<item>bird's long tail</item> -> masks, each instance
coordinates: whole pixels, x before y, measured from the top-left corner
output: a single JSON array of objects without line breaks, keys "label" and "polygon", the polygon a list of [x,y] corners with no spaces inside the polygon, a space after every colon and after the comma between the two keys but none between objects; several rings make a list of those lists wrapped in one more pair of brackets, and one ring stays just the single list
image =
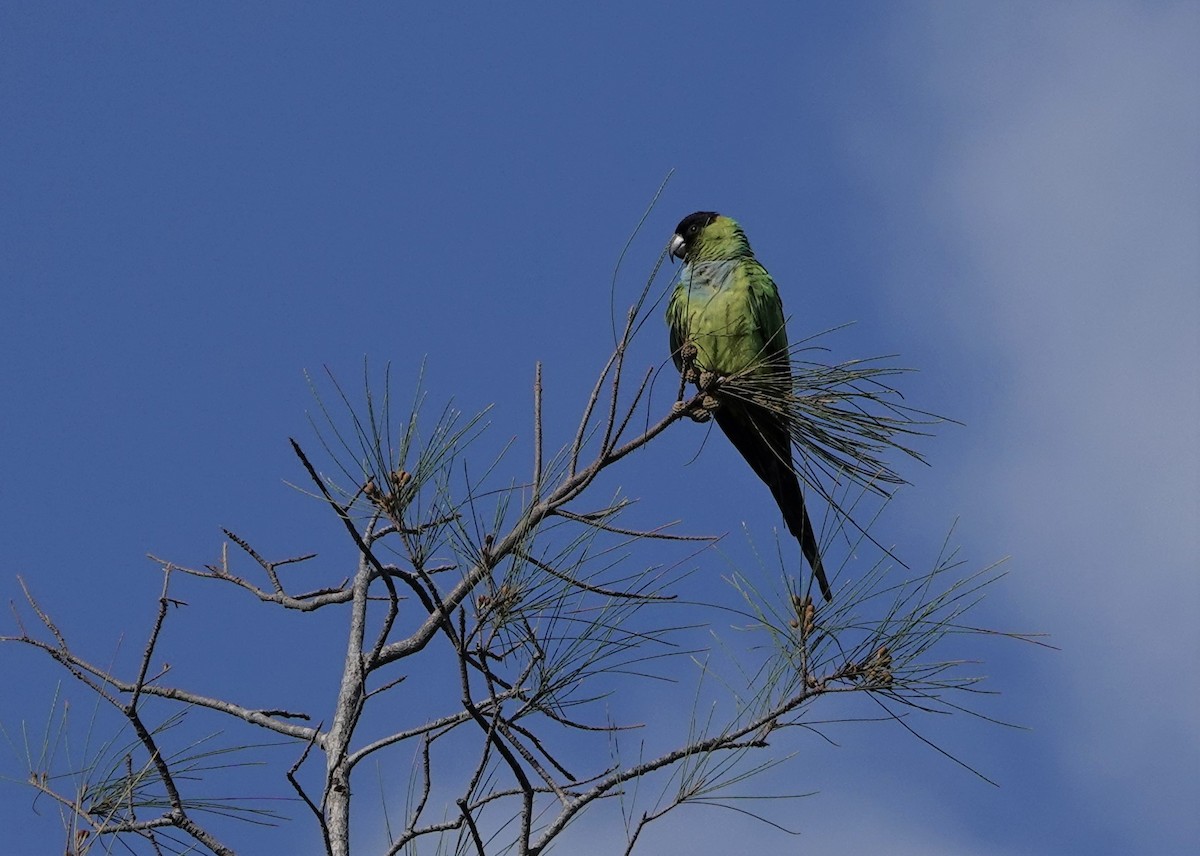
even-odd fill
[{"label": "bird's long tail", "polygon": [[797,478],[790,468],[780,465],[783,474],[773,482],[767,482],[783,515],[790,532],[800,543],[801,549],[815,576],[826,601],[832,600],[832,592],[823,565],[814,531]]},{"label": "bird's long tail", "polygon": [[782,514],[789,531],[798,541],[804,556],[811,568],[826,601],[832,600],[832,591],[824,570],[814,529],[807,511],[799,480],[793,469],[790,442],[785,428],[765,409],[746,404],[728,402],[715,411],[718,425],[762,481],[767,484]]}]

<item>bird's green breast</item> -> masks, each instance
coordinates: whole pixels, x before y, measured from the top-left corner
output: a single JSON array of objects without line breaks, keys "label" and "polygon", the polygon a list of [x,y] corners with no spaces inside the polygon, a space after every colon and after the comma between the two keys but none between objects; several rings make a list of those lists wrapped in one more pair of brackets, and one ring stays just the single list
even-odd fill
[{"label": "bird's green breast", "polygon": [[673,295],[668,315],[680,342],[693,342],[699,351],[695,362],[699,368],[725,375],[741,371],[761,360],[765,341],[751,309],[750,290],[752,284],[747,274],[745,260],[728,259],[708,262],[696,262],[686,266]]}]

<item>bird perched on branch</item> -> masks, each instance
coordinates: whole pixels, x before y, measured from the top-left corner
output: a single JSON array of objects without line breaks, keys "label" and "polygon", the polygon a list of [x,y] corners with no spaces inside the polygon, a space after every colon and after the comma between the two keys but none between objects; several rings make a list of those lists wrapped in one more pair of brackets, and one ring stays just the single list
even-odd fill
[{"label": "bird perched on branch", "polygon": [[686,216],[678,225],[668,249],[684,266],[666,311],[672,357],[685,382],[694,382],[703,392],[711,392],[705,402],[717,424],[771,492],[791,533],[798,541],[826,600],[832,596],[797,474],[794,469],[789,428],[783,403],[772,409],[771,402],[782,402],[789,393],[792,379],[783,306],[773,279],[757,260],[741,227],[731,218],[703,210]]}]

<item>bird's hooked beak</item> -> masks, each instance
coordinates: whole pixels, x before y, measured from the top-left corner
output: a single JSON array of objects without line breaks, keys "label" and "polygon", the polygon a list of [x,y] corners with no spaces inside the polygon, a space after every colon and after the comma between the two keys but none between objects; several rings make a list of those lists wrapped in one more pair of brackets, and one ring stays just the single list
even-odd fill
[{"label": "bird's hooked beak", "polygon": [[685,243],[683,238],[677,233],[672,236],[669,245],[669,252],[670,256],[683,260],[685,255]]}]

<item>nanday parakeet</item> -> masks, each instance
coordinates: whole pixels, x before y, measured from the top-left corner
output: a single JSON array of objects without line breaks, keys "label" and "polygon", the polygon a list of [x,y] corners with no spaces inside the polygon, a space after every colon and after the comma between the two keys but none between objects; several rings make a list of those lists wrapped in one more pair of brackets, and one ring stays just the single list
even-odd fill
[{"label": "nanday parakeet", "polygon": [[[671,352],[675,365],[682,373],[693,367],[697,381],[707,372],[719,377],[738,374],[760,385],[768,395],[788,392],[791,379],[786,328],[781,299],[772,277],[756,259],[743,230],[736,221],[716,213],[700,211],[683,218],[669,244],[670,253],[683,261],[682,271],[667,308]],[[713,415],[719,427],[770,490],[792,535],[797,539],[827,601],[833,598],[795,469],[785,416],[745,397],[723,393],[720,384],[715,389],[716,408]],[[694,365],[686,365],[683,349],[688,344],[695,346]]]}]

